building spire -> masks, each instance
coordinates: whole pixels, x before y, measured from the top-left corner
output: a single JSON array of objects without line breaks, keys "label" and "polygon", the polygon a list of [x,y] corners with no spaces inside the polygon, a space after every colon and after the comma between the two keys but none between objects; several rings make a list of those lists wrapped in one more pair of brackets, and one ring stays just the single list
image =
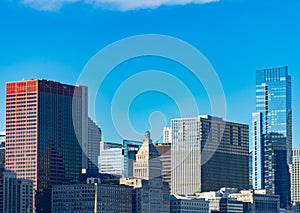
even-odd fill
[{"label": "building spire", "polygon": [[152,143],[151,135],[150,131],[146,131],[145,133],[145,137],[144,142],[148,142],[146,143],[150,144]]},{"label": "building spire", "polygon": [[161,175],[161,166],[160,157],[158,152],[153,144],[152,145],[151,135],[149,131],[145,131],[145,138],[141,147],[138,152],[136,156],[136,161],[134,164],[134,177],[135,177],[148,180],[151,179],[162,176]]}]

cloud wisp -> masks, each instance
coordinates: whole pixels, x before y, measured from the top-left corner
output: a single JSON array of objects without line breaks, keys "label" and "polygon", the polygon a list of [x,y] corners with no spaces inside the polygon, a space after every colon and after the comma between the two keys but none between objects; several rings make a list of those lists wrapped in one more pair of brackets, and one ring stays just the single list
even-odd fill
[{"label": "cloud wisp", "polygon": [[163,5],[177,5],[198,4],[202,4],[214,2],[218,2],[220,0],[20,0],[20,2],[32,8],[43,11],[57,11],[62,7],[67,4],[78,3],[82,3],[89,4],[97,8],[102,8],[107,9],[124,11],[140,9],[153,9],[159,7]]}]

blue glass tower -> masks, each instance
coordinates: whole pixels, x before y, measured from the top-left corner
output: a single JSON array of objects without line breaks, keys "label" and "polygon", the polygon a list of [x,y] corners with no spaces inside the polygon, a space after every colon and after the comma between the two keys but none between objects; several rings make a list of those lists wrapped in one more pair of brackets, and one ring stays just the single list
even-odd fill
[{"label": "blue glass tower", "polygon": [[256,111],[262,113],[262,128],[263,134],[276,133],[281,134],[285,136],[287,140],[288,154],[288,158],[287,160],[290,165],[292,160],[291,156],[292,156],[291,117],[292,108],[291,107],[292,102],[291,97],[291,77],[288,73],[288,66],[280,67],[266,69],[256,70]]},{"label": "blue glass tower", "polygon": [[[276,192],[279,196],[281,192],[274,189],[279,187],[269,183],[274,183],[276,171],[271,171],[271,169],[280,167],[276,164],[280,162],[274,160],[270,162],[271,155],[278,153],[276,146],[277,141],[269,138],[273,138],[274,134],[279,135],[284,144],[286,154],[284,155],[286,159],[286,165],[291,164],[292,158],[292,110],[291,103],[292,105],[291,90],[291,77],[288,73],[288,66],[278,67],[256,70],[256,112],[253,113],[252,120],[253,153],[253,187],[256,189],[263,189],[268,188],[271,192]],[[284,184],[280,182],[282,181],[290,182],[288,177],[281,177],[280,179],[276,179],[276,184]],[[287,204],[282,204],[281,207],[286,207]],[[269,144],[273,144],[271,149]],[[282,145],[280,149],[282,153]],[[288,175],[288,171],[284,173]],[[283,167],[287,169],[289,167]]]}]

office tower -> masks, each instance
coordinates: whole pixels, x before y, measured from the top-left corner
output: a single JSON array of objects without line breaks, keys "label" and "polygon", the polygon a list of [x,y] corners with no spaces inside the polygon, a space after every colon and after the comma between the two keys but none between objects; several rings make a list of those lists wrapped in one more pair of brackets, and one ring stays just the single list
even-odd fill
[{"label": "office tower", "polygon": [[33,213],[33,186],[32,181],[23,179],[17,179],[16,174],[8,170],[0,168],[0,213],[16,213],[14,212],[23,213]]},{"label": "office tower", "polygon": [[262,113],[260,112],[254,112],[256,113],[252,113],[252,144],[254,149],[253,150],[253,159],[252,157],[253,163],[252,172],[253,184],[253,188],[256,189],[263,189],[264,187],[264,167],[264,145],[263,140],[262,119]]},{"label": "office tower", "polygon": [[0,168],[4,168],[4,164],[5,152],[5,142],[0,142]]},{"label": "office tower", "polygon": [[35,190],[41,190],[52,187],[52,185],[59,184],[64,180],[69,180],[78,179],[82,169],[87,167],[87,161],[85,155],[82,154],[82,148],[86,153],[87,145],[87,127],[88,122],[87,111],[87,88],[85,87],[68,85],[45,80],[29,80],[17,82],[7,83],[6,88],[6,131],[5,164],[6,168],[15,172],[17,177],[32,180]]},{"label": "office tower", "polygon": [[188,212],[199,213],[210,213],[209,208],[209,202],[204,199],[205,198],[189,197],[184,197],[176,195],[171,195],[170,198],[170,213],[184,213]]},{"label": "office tower", "polygon": [[300,202],[300,149],[298,148],[294,148],[293,151],[292,168],[292,182],[291,186],[292,196],[292,201],[293,203]]},{"label": "office tower", "polygon": [[188,195],[197,192],[213,191],[225,186],[242,189],[247,189],[249,186],[249,145],[248,126],[246,125],[224,121],[220,118],[205,115],[194,118],[186,118],[172,119],[172,146],[171,150],[172,154],[172,175],[171,188],[172,194],[183,194]]},{"label": "office tower", "polygon": [[172,127],[172,134],[173,138],[171,150],[171,159],[172,164],[171,171],[171,194],[193,194],[198,191],[201,191],[201,144],[200,139],[198,136],[200,131],[199,126],[200,120],[197,118],[183,118],[179,119],[172,119],[171,123]]},{"label": "office tower", "polygon": [[122,145],[121,143],[105,142],[101,142],[100,149],[100,154],[98,160],[98,165],[100,173],[104,173],[109,174],[121,176],[127,178],[133,176],[133,164],[136,159],[136,155],[138,151],[142,144],[142,142],[136,141],[127,140],[123,140]]},{"label": "office tower", "polygon": [[5,132],[0,132],[0,168],[4,168],[5,151]]},{"label": "office tower", "polygon": [[102,133],[101,130],[94,121],[90,118],[88,118],[88,140],[87,147],[88,167],[88,173],[95,175],[97,175],[99,171],[98,170],[98,158],[100,154],[100,142],[102,137]]},{"label": "office tower", "polygon": [[249,189],[253,189],[253,184],[252,186],[253,180],[252,172],[253,168],[253,151],[250,151],[249,154]]},{"label": "office tower", "polygon": [[291,182],[290,184],[291,179],[290,174],[289,167],[286,161],[287,157],[287,153],[286,138],[282,134],[274,133],[266,134],[264,138],[265,150],[265,158],[264,156],[265,162],[264,172],[265,184],[265,188],[268,193],[276,195],[280,195],[280,208],[284,208],[286,209],[290,208],[291,202],[291,192],[290,188]]},{"label": "office tower", "polygon": [[143,213],[158,212],[165,213],[170,212],[169,187],[167,183],[162,181],[162,176],[161,178],[162,171],[160,159],[158,152],[155,147],[152,143],[150,136],[150,132],[147,131],[145,135],[145,139],[136,156],[136,160],[134,163],[134,170],[133,168],[134,177],[128,178],[124,178],[120,179],[120,183],[126,185],[134,187],[133,204],[133,212],[138,213]]},{"label": "office tower", "polygon": [[127,178],[132,177],[133,175],[133,165],[136,159],[136,155],[140,147],[142,146],[143,142],[139,141],[125,140],[123,140],[123,146],[124,164],[124,177]]},{"label": "office tower", "polygon": [[155,146],[159,154],[161,163],[162,165],[162,177],[163,181],[168,183],[170,188],[171,186],[171,144],[169,143],[164,143],[162,144],[156,144],[156,146]]},{"label": "office tower", "polygon": [[87,183],[72,184],[66,185],[58,185],[53,187],[52,192],[52,213],[61,213],[70,212],[74,213],[91,212],[101,212],[124,213],[132,213],[132,188],[127,186],[96,183],[99,181],[90,181],[88,178]]},{"label": "office tower", "polygon": [[0,131],[0,142],[4,142],[5,140],[6,132],[4,131]]},{"label": "office tower", "polygon": [[286,137],[286,141],[288,152],[287,157],[287,161],[290,165],[291,161],[292,153],[292,110],[291,103],[292,105],[291,88],[291,77],[288,73],[288,67],[287,66],[283,67],[278,67],[266,69],[261,69],[256,71],[256,112],[262,113],[262,118],[261,122],[262,128],[262,134],[276,133],[281,134]]},{"label": "office tower", "polygon": [[134,171],[133,176],[137,178],[148,180],[155,179],[153,178],[161,177],[162,173],[162,167],[159,154],[152,141],[150,138],[150,133],[146,131],[145,139],[137,154],[136,155],[136,161],[134,164]]},{"label": "office tower", "polygon": [[[290,190],[289,172],[286,171],[287,165],[292,163],[292,111],[291,104],[292,100],[291,93],[291,77],[288,73],[288,67],[278,67],[256,70],[256,111],[253,115],[252,130],[254,151],[253,164],[253,185],[255,189],[266,189],[270,192],[275,192],[276,194],[281,196],[281,208],[289,208],[290,199],[288,200],[286,190]],[[286,165],[282,165],[283,163],[281,159],[269,161],[269,160],[276,151],[278,156],[285,156]],[[280,173],[281,177],[277,177],[276,184],[273,174]],[[286,155],[282,149],[286,146]],[[283,173],[277,168],[284,168]],[[279,142],[278,146],[275,145]],[[282,188],[282,190],[277,189]]]},{"label": "office tower", "polygon": [[100,143],[99,168],[99,172],[103,174],[108,174],[117,175],[123,177],[124,175],[124,158],[122,152],[122,145],[120,144],[109,143],[102,141]]},{"label": "office tower", "polygon": [[172,143],[172,129],[169,127],[164,127],[163,134],[163,142],[164,144],[171,143]]}]

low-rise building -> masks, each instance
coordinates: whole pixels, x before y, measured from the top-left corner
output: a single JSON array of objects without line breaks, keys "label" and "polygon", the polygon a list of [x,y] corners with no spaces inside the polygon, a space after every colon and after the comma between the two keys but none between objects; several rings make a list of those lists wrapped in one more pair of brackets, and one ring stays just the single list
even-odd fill
[{"label": "low-rise building", "polygon": [[244,213],[279,213],[280,209],[280,200],[278,195],[274,195],[268,194],[267,195],[266,190],[245,190],[238,193],[230,194],[229,193],[229,197],[234,198],[235,198],[239,201],[243,202],[244,206]]},{"label": "low-rise building", "polygon": [[204,192],[200,193],[196,193],[197,196],[200,197],[204,198],[209,201],[209,208],[211,213],[243,213],[243,203],[235,198],[229,196],[230,193],[237,193],[239,189],[231,188],[222,188],[218,191]]},{"label": "low-rise building", "polygon": [[209,213],[209,201],[207,201],[203,198],[193,197],[186,197],[175,195],[171,195],[170,198],[170,213]]},{"label": "low-rise building", "polygon": [[61,185],[53,186],[52,191],[52,213],[61,213],[70,212],[74,213],[91,212],[96,212],[125,213],[132,213],[132,187],[118,185],[104,184],[98,183],[92,179],[88,179],[86,184],[79,184]]}]

